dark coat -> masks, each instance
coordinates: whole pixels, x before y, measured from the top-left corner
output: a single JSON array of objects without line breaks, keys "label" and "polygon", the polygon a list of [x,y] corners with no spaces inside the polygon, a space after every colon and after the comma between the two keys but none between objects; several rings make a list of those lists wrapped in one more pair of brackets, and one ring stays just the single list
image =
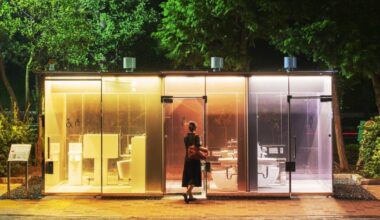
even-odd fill
[{"label": "dark coat", "polygon": [[199,148],[201,146],[200,139],[199,135],[198,135],[194,133],[188,133],[184,138],[184,142],[186,150],[186,154],[185,159],[183,172],[182,183],[182,187],[186,187],[189,185],[193,185],[196,187],[201,187],[202,185],[201,169],[201,165],[200,160],[188,159],[187,156],[187,150],[189,146],[194,145]]}]

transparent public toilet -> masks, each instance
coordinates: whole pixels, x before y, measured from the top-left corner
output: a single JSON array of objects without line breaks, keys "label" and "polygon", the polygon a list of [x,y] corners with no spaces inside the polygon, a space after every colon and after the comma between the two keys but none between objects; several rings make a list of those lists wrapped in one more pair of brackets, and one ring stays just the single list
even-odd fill
[{"label": "transparent public toilet", "polygon": [[210,170],[203,166],[203,186],[195,190],[210,196],[261,196],[287,196],[295,194],[319,194],[328,195],[332,193],[332,139],[331,72],[252,72],[248,73],[226,72],[180,72],[130,73],[46,72],[41,74],[44,84],[43,108],[45,137],[44,158],[44,194],[52,194],[150,196],[158,196],[185,192],[181,185],[185,154],[184,137],[187,133],[189,121],[196,121],[198,125],[197,133],[201,136],[202,145],[209,149],[210,155],[207,160],[210,165]]}]

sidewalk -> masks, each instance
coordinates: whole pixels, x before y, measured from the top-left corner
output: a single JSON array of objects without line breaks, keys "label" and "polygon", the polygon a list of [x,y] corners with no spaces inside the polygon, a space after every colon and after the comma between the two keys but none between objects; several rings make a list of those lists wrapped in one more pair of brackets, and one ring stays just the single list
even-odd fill
[{"label": "sidewalk", "polygon": [[372,194],[372,195],[376,197],[376,199],[380,200],[380,185],[362,185],[362,187]]},{"label": "sidewalk", "polygon": [[61,218],[102,219],[116,218],[123,219],[202,219],[244,219],[259,218],[263,219],[324,218],[351,218],[355,217],[380,219],[380,201],[367,201],[339,200],[332,198],[312,198],[284,199],[280,200],[276,199],[240,200],[199,200],[188,205],[184,203],[181,197],[177,196],[171,196],[156,200],[148,199],[106,199],[54,197],[46,197],[40,200],[0,200],[0,219],[6,219],[10,218],[23,219],[27,218],[38,219],[63,219]]}]

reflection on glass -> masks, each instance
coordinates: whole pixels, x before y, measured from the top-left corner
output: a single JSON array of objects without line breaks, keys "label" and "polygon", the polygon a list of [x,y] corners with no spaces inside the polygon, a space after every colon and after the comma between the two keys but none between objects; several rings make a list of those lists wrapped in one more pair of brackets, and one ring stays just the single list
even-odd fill
[{"label": "reflection on glass", "polygon": [[230,191],[245,190],[246,177],[245,172],[246,165],[244,156],[245,142],[244,130],[245,110],[245,79],[242,77],[207,77],[207,128],[207,141],[210,152],[210,156],[208,160],[211,162],[211,172],[209,188],[210,192],[225,191]]}]

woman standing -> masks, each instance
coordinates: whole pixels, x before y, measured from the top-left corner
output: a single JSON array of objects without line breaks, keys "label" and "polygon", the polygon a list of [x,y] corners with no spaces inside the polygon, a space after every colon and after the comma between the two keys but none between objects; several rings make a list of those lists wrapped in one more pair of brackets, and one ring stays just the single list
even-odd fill
[{"label": "woman standing", "polygon": [[184,142],[186,150],[186,154],[183,173],[182,182],[182,187],[186,187],[187,189],[186,194],[183,194],[184,200],[187,204],[189,201],[193,201],[196,200],[193,196],[192,191],[194,187],[201,187],[202,178],[201,175],[201,163],[199,159],[189,159],[187,153],[189,147],[193,145],[197,148],[199,149],[201,146],[200,136],[195,133],[197,126],[195,122],[190,122],[189,125],[189,132],[184,138]]}]

